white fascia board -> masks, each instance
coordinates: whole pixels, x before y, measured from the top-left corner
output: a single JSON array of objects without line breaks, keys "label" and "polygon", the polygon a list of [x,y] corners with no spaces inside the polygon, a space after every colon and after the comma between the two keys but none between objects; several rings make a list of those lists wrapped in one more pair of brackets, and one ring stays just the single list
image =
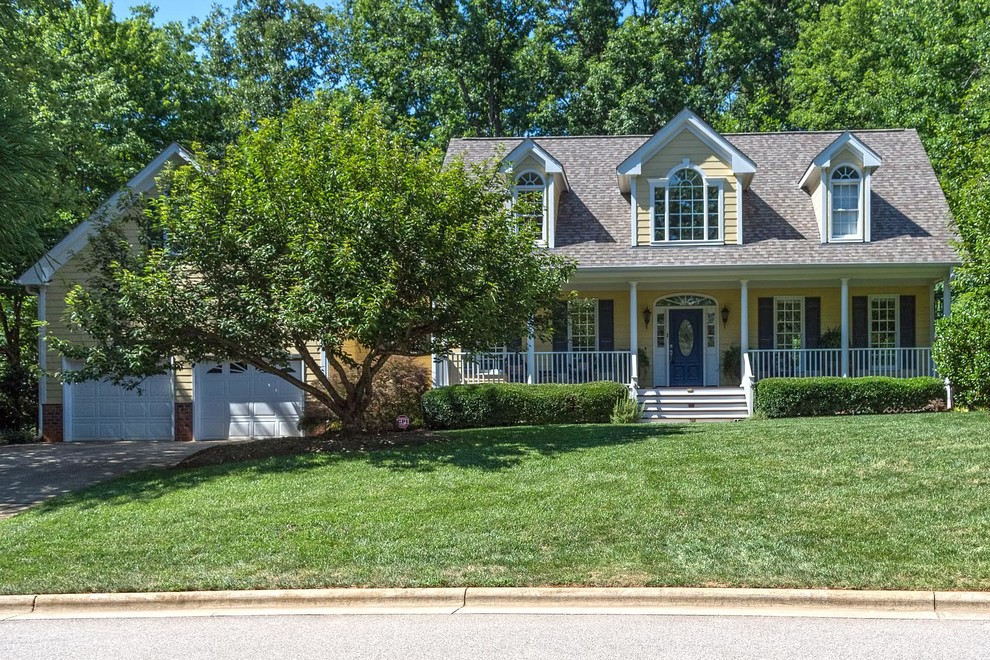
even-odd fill
[{"label": "white fascia board", "polygon": [[87,245],[93,234],[105,220],[119,212],[119,205],[126,190],[144,194],[153,187],[158,175],[169,160],[176,159],[195,166],[196,164],[192,154],[176,143],[172,143],[126,184],[125,188],[118,191],[102,204],[84,221],[72,229],[69,234],[44,255],[17,279],[16,283],[25,286],[36,286],[48,283],[60,267]]},{"label": "white fascia board", "polygon": [[618,176],[633,176],[641,174],[642,163],[648,160],[684,130],[688,130],[725,159],[735,175],[753,175],[756,171],[756,164],[691,110],[685,108],[661,129],[638,148],[617,167]]},{"label": "white fascia board", "polygon": [[865,169],[871,170],[882,166],[882,158],[873,150],[847,130],[835,139],[812,160],[799,183],[799,188],[805,188],[819,172],[821,167],[830,167],[832,158],[847,146],[858,155]]},{"label": "white fascia board", "polygon": [[505,172],[511,172],[514,165],[531,155],[540,160],[545,172],[553,175],[560,180],[566,191],[569,187],[562,164],[544,149],[537,144],[532,138],[527,138],[503,158],[500,171]]},{"label": "white fascia board", "polygon": [[802,176],[801,180],[799,182],[799,188],[804,189],[810,192],[813,187],[814,181],[819,173],[821,169],[812,162],[808,167]]}]

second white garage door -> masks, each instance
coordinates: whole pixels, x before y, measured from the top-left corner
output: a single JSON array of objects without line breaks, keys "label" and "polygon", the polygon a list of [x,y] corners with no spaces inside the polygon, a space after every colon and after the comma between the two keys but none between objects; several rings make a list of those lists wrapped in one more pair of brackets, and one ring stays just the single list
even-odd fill
[{"label": "second white garage door", "polygon": [[[197,419],[196,438],[200,440],[299,436],[298,423],[303,411],[304,395],[302,391],[279,377],[268,374],[244,363],[204,363],[196,365],[194,375],[194,409]],[[289,362],[289,368],[296,374],[302,374],[302,363],[297,360]]]}]

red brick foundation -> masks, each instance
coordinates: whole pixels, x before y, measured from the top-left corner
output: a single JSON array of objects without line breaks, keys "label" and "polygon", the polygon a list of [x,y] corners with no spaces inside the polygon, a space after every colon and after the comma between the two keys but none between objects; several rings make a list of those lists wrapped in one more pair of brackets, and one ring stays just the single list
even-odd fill
[{"label": "red brick foundation", "polygon": [[189,402],[176,402],[174,405],[174,440],[180,442],[187,442],[193,440],[193,403]]},{"label": "red brick foundation", "polygon": [[64,438],[63,433],[63,404],[43,404],[42,409],[42,440],[45,442],[63,442]]}]

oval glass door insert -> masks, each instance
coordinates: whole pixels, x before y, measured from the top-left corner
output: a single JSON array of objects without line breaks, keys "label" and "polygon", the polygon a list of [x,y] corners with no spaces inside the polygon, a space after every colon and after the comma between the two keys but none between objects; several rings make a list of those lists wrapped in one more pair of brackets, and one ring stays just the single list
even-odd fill
[{"label": "oval glass door insert", "polygon": [[678,344],[681,354],[686,357],[691,355],[694,345],[694,332],[692,324],[688,319],[683,319],[679,325],[678,332]]}]

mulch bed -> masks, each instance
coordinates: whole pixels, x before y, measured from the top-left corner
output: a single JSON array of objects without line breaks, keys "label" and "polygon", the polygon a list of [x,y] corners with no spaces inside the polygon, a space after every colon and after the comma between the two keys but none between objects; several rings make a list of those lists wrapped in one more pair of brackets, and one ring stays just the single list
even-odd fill
[{"label": "mulch bed", "polygon": [[174,467],[180,469],[219,465],[229,463],[305,454],[334,453],[355,453],[390,448],[422,445],[441,441],[443,437],[424,430],[373,434],[360,434],[335,432],[313,437],[271,438],[209,447],[187,457]]}]

